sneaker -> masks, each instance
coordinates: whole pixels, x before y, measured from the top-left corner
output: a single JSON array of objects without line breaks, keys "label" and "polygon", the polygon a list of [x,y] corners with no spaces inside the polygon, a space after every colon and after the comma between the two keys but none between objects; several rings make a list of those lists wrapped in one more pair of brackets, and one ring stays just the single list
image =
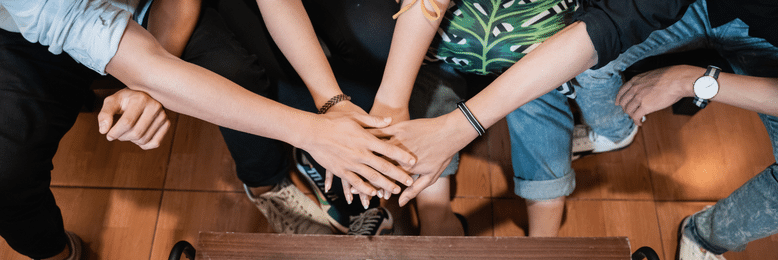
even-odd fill
[{"label": "sneaker", "polygon": [[684,233],[683,230],[687,224],[690,217],[691,216],[687,216],[682,222],[679,228],[678,235],[679,240],[679,244],[677,250],[677,260],[727,260],[721,255],[714,254],[706,250],[701,247]]},{"label": "sneaker", "polygon": [[393,232],[393,220],[391,215],[388,210],[383,207],[379,207],[375,208],[371,208],[359,215],[350,217],[350,225],[347,234],[350,235],[364,235],[368,236],[379,235],[391,235]]},{"label": "sneaker", "polygon": [[259,209],[267,219],[269,223],[277,233],[296,234],[332,234],[332,232],[326,214],[311,200],[286,178],[281,183],[277,184],[272,190],[256,197],[244,183],[244,189],[249,198]]},{"label": "sneaker", "polygon": [[624,139],[618,143],[614,142],[608,138],[597,134],[585,125],[575,125],[573,132],[573,143],[572,147],[573,157],[573,161],[583,155],[593,153],[599,153],[618,150],[629,146],[633,141],[638,131],[638,127],[636,125],[630,134]]},{"label": "sneaker", "polygon": [[309,159],[310,155],[306,152],[300,149],[295,148],[293,154],[294,161],[298,170],[307,182],[313,191],[318,201],[321,208],[325,213],[331,225],[343,233],[349,232],[350,216],[357,216],[365,212],[365,210],[358,201],[349,205],[344,196],[342,186],[338,177],[334,177],[331,189],[325,193],[325,176],[326,170],[313,160]]},{"label": "sneaker", "polygon": [[66,234],[68,239],[68,243],[67,244],[70,250],[70,255],[64,260],[78,260],[82,259],[81,254],[82,256],[82,240],[74,233],[69,231],[65,231]]}]

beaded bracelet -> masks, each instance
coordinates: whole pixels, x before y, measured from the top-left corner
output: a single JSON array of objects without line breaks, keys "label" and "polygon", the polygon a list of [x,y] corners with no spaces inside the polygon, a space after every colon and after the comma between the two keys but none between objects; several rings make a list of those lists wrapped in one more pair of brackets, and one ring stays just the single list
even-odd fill
[{"label": "beaded bracelet", "polygon": [[344,94],[340,94],[333,97],[329,100],[319,109],[318,114],[323,114],[327,112],[331,107],[340,102],[345,100],[346,101],[350,101],[351,97]]}]

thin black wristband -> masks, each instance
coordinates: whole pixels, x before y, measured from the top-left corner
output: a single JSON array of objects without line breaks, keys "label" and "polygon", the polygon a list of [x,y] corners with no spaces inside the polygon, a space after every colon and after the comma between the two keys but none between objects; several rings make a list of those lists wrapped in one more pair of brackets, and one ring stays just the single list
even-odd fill
[{"label": "thin black wristband", "polygon": [[474,116],[466,105],[464,100],[461,101],[457,103],[457,107],[461,110],[470,124],[474,127],[480,137],[481,136],[485,133],[485,130],[478,120]]}]

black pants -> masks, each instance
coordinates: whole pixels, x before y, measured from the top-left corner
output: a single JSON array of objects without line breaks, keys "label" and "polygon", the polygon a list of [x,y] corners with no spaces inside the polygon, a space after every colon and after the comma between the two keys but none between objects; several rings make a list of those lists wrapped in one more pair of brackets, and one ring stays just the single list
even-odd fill
[{"label": "black pants", "polygon": [[[392,0],[342,0],[338,1],[322,0],[303,0],[304,5],[318,36],[329,52],[328,58],[339,85],[344,93],[352,97],[352,102],[369,112],[379,85],[388,55],[395,24],[391,16],[399,10],[399,4]],[[307,88],[270,37],[255,0],[224,0],[217,3],[217,8],[224,18],[228,26],[249,52],[258,56],[261,64],[265,66],[272,84],[278,87],[278,100],[285,105],[311,112],[318,110]],[[238,165],[239,159],[257,155],[257,147],[232,145],[227,143]],[[246,180],[257,174],[239,171],[238,177],[252,187]],[[360,212],[365,210],[357,203],[352,203],[349,212]],[[371,202],[371,206],[377,206],[380,202],[379,198],[374,198]],[[340,187],[339,178],[336,177],[332,187]],[[225,140],[230,139],[225,132]]]},{"label": "black pants", "polygon": [[[19,34],[0,30],[0,234],[14,250],[32,258],[45,258],[53,256],[62,251],[66,243],[61,213],[49,188],[51,178],[52,160],[60,140],[73,125],[92,81],[100,75],[75,62],[66,54],[54,55],[47,51],[47,47],[28,42]],[[246,52],[227,29],[217,13],[209,9],[204,9],[197,27],[184,52],[183,59],[213,71],[259,94],[272,97],[273,90],[263,68],[258,65],[256,57]],[[243,181],[273,184],[285,177],[288,160],[285,153],[279,152],[283,144],[278,141],[249,135],[226,129],[222,129],[231,148],[247,146],[253,147],[255,157],[236,158],[239,171],[250,172],[256,170],[259,174],[246,174],[252,178]]]}]

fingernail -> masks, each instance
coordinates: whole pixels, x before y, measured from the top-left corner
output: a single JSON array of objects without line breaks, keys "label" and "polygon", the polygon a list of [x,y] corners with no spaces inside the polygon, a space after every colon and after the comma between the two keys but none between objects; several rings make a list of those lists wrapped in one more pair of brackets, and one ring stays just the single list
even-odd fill
[{"label": "fingernail", "polygon": [[108,122],[106,121],[101,121],[99,124],[99,129],[100,133],[104,133],[107,132],[107,126]]},{"label": "fingernail", "polygon": [[355,188],[351,188],[350,190],[351,194],[357,194],[358,193],[356,189]]},{"label": "fingernail", "polygon": [[404,206],[409,200],[406,198],[400,198],[399,200],[399,204],[400,206]]},{"label": "fingernail", "polygon": [[377,192],[378,191],[375,190],[371,191],[370,196],[376,196]]},{"label": "fingernail", "polygon": [[352,203],[353,199],[352,194],[347,194],[349,193],[345,194],[346,196],[347,204],[351,205],[350,204]]},{"label": "fingernail", "polygon": [[400,187],[396,187],[393,189],[393,193],[398,194],[400,193],[401,189]]},{"label": "fingernail", "polygon": [[386,198],[384,199],[389,200],[391,196],[391,195],[392,194],[387,192],[385,195],[386,195]]},{"label": "fingernail", "polygon": [[378,197],[383,197],[383,193],[382,190],[378,190],[380,191],[377,191]]},{"label": "fingernail", "polygon": [[641,122],[645,122],[646,121],[646,117],[644,115],[641,119]]},{"label": "fingernail", "polygon": [[[411,179],[407,179],[405,182],[406,186],[409,186],[413,184],[413,180]],[[399,189],[399,188],[400,187],[396,188]]]},{"label": "fingernail", "polygon": [[409,162],[409,164],[414,165],[415,165],[416,161],[415,157],[414,159],[413,157]]},{"label": "fingernail", "polygon": [[370,200],[365,196],[362,196],[363,199],[361,200],[362,204],[365,209],[368,209]]},{"label": "fingernail", "polygon": [[385,117],[383,121],[386,123],[390,123],[392,119],[390,118],[392,117]]},{"label": "fingernail", "polygon": [[325,193],[327,193],[331,187],[331,183],[325,183]]}]

